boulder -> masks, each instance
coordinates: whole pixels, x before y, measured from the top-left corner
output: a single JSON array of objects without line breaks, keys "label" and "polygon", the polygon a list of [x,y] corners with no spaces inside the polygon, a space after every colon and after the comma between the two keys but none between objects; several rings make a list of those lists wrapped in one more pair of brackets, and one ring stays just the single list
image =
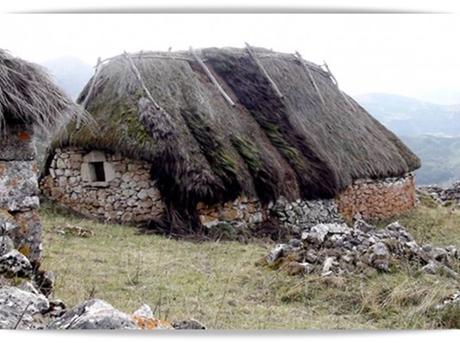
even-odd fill
[{"label": "boulder", "polygon": [[6,254],[0,257],[0,273],[3,273],[8,276],[15,277],[13,276],[24,277],[31,277],[33,273],[33,269],[31,264],[29,260],[22,254],[14,249]]},{"label": "boulder", "polygon": [[44,317],[42,313],[46,312],[49,307],[49,303],[45,296],[39,294],[35,294],[18,288],[5,286],[5,287],[0,288],[0,329],[41,329],[46,326]]},{"label": "boulder", "polygon": [[48,325],[48,329],[98,329],[102,330],[127,329],[137,329],[138,327],[132,317],[116,309],[105,301],[98,299],[91,299],[80,304],[68,311],[62,316]]},{"label": "boulder", "polygon": [[8,253],[12,250],[14,249],[14,244],[10,237],[9,237],[5,235],[4,236],[0,236],[0,256],[2,256]]}]

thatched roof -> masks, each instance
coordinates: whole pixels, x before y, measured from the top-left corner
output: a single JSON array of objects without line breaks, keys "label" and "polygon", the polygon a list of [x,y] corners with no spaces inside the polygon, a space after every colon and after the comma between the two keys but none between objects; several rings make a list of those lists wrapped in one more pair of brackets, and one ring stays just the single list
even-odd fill
[{"label": "thatched roof", "polygon": [[[177,204],[194,204],[198,201],[212,202],[232,199],[238,194],[258,195],[264,202],[283,194],[289,198],[332,198],[355,179],[399,176],[418,168],[421,162],[397,137],[378,122],[350,97],[340,91],[327,71],[315,64],[300,60],[293,55],[273,52],[265,49],[255,49],[256,59],[252,58],[246,49],[227,48],[223,49],[209,48],[197,52],[227,94],[236,105],[231,107],[190,52],[163,53],[151,52],[117,56],[101,64],[99,73],[88,84],[79,97],[98,125],[84,125],[78,129],[76,123],[72,123],[60,135],[54,146],[74,146],[120,152],[130,157],[148,160],[152,163],[152,174],[166,199]],[[144,90],[136,74],[136,68],[150,95]],[[280,98],[269,78],[273,81],[285,97]],[[267,73],[262,70],[256,61],[260,62]]]},{"label": "thatched roof", "polygon": [[34,126],[46,130],[62,122],[67,118],[82,114],[82,111],[56,87],[43,69],[37,65],[12,56],[4,50],[0,49],[0,134],[6,125],[15,124],[24,124]]}]

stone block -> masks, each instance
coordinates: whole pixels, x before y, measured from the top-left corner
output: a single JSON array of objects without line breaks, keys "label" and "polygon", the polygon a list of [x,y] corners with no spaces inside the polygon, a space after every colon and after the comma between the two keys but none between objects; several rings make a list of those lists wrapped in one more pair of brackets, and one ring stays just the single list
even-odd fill
[{"label": "stone block", "polygon": [[20,211],[38,207],[39,203],[38,195],[39,191],[37,177],[38,169],[36,163],[33,161],[0,161],[0,208],[6,209],[9,211]]},{"label": "stone block", "polygon": [[36,155],[35,148],[32,141],[32,129],[21,126],[17,126],[15,127],[7,127],[6,133],[0,132],[0,161],[31,161],[35,159]]}]

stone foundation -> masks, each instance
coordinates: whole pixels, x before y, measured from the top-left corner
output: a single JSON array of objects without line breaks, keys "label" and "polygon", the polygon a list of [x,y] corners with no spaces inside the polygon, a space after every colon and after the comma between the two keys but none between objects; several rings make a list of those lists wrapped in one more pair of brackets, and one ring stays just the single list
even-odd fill
[{"label": "stone foundation", "polygon": [[340,213],[347,221],[351,222],[354,216],[360,214],[363,219],[368,220],[377,220],[390,218],[408,211],[415,206],[416,199],[415,192],[415,180],[413,174],[408,174],[399,178],[389,178],[382,180],[358,180],[342,192],[336,199],[338,208]]},{"label": "stone foundation", "polygon": [[[63,205],[86,216],[114,222],[142,222],[151,219],[159,219],[163,215],[165,207],[155,183],[151,180],[149,163],[127,159],[119,155],[108,154],[100,151],[86,151],[75,149],[57,150],[49,168],[49,175],[44,178],[41,185],[43,193]],[[380,180],[358,180],[342,192],[336,199],[307,201],[299,199],[293,202],[281,197],[274,203],[263,206],[258,199],[241,196],[234,201],[209,206],[201,203],[197,205],[197,211],[203,226],[211,227],[220,223],[229,223],[233,225],[253,227],[270,218],[276,218],[281,225],[292,232],[297,232],[320,223],[341,223],[345,220],[350,222],[358,212],[366,220],[382,219],[392,217],[408,210],[415,205],[415,187],[413,174],[409,174],[403,177]],[[97,180],[103,172],[104,181]]]},{"label": "stone foundation", "polygon": [[[154,181],[151,180],[149,163],[124,158],[117,154],[111,154],[95,151],[90,152],[82,150],[72,149],[61,150],[57,149],[49,168],[49,175],[45,176],[41,183],[42,193],[64,206],[85,216],[99,219],[110,222],[141,222],[162,217],[164,210],[164,205]],[[91,169],[91,163],[100,163],[100,168],[104,170],[105,181],[95,179],[97,172]]]},{"label": "stone foundation", "polygon": [[35,151],[30,134],[31,128],[19,126],[9,126],[5,134],[0,137],[0,230],[0,236],[6,236],[12,239],[15,247],[31,261],[36,262],[40,261],[41,255],[41,243],[42,225],[37,210],[39,206],[38,167],[35,161]]}]

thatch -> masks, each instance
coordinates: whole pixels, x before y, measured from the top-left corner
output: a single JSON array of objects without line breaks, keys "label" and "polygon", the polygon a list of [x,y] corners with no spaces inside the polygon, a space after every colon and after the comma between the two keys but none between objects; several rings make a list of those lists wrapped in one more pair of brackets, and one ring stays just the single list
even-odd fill
[{"label": "thatch", "polygon": [[269,81],[245,49],[202,49],[199,54],[225,91],[237,105],[233,108],[219,92],[190,53],[142,53],[130,55],[152,97],[161,109],[156,108],[140,84],[127,58],[122,55],[113,58],[103,64],[88,96],[92,79],[81,94],[78,101],[87,103],[87,108],[98,125],[77,127],[73,122],[61,133],[54,146],[76,146],[89,149],[101,149],[152,162],[152,172],[167,202],[190,209],[199,201],[209,203],[232,199],[238,194],[256,195],[266,202],[282,195],[292,199],[299,197],[310,199],[333,197],[356,179],[400,176],[419,167],[421,162],[399,139],[374,119],[350,97],[343,95],[332,81],[330,75],[319,66],[307,62],[325,104],[321,100],[303,64],[292,55],[277,53],[262,49],[255,50],[261,63],[285,97],[279,98]]},{"label": "thatch", "polygon": [[46,131],[56,125],[62,123],[68,118],[73,116],[82,115],[82,111],[53,83],[45,71],[39,66],[14,57],[4,50],[0,49],[0,135],[7,125],[18,124],[28,125],[39,128]]}]

